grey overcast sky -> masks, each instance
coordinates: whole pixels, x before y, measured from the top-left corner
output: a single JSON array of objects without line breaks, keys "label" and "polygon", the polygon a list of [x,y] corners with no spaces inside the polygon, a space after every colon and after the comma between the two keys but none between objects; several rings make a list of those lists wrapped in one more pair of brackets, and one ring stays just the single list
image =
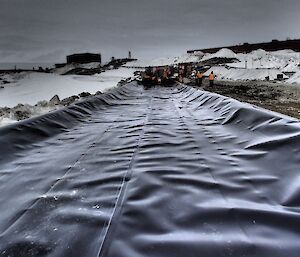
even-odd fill
[{"label": "grey overcast sky", "polygon": [[300,38],[300,0],[295,0],[0,0],[0,62],[63,62],[66,54],[84,51],[101,52],[105,60],[111,56],[122,57],[127,56],[128,50],[131,50],[134,56],[140,58],[155,58],[161,56],[174,56],[182,54],[188,49],[229,45],[237,43],[267,41],[274,39]]}]

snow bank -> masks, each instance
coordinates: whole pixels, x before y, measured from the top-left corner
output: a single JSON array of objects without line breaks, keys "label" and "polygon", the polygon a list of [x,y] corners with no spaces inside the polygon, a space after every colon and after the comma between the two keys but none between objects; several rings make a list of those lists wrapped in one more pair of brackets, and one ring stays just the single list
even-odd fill
[{"label": "snow bank", "polygon": [[297,72],[290,78],[286,81],[286,83],[295,84],[300,84],[300,71]]},{"label": "snow bank", "polygon": [[292,62],[288,64],[282,69],[280,70],[283,72],[296,72],[300,71],[300,63],[296,62]]},{"label": "snow bank", "polygon": [[236,58],[236,54],[231,50],[226,48],[224,48],[222,49],[217,52],[213,54],[206,54],[202,59],[202,61],[208,60],[214,58],[227,58],[229,59]]},{"label": "snow bank", "polygon": [[21,104],[20,104],[15,107],[11,109],[7,108],[0,108],[0,127],[14,123],[20,120],[26,119],[32,117],[44,114],[57,109],[61,107],[59,106],[51,106],[48,102],[44,101],[40,101],[37,105],[33,106],[26,104],[25,105]]},{"label": "snow bank", "polygon": [[[78,76],[74,75],[68,76],[62,76],[57,74],[37,73],[31,72],[21,74],[21,76],[14,76],[17,74],[10,74],[8,75],[15,79],[9,84],[4,84],[4,89],[0,89],[0,122],[0,126],[8,125],[17,121],[31,117],[40,115],[60,108],[62,106],[52,106],[48,101],[56,94],[62,99],[85,92],[88,92],[94,94],[98,91],[102,92],[117,85],[119,81],[133,76],[133,73],[137,70],[126,68],[121,68],[116,70],[109,70],[103,73],[92,76]],[[10,108],[1,108],[5,106]],[[4,77],[8,77],[6,73]]]},{"label": "snow bank", "polygon": [[[193,54],[185,54],[179,57],[162,58],[151,60],[138,61],[126,64],[125,66],[130,67],[138,67],[143,68],[149,66],[162,66],[173,65],[181,63],[196,63],[201,61],[205,61],[214,58],[218,58],[237,59],[237,62],[226,64],[231,67],[241,69],[241,68],[254,69],[269,69],[278,70],[277,73],[286,72],[295,72],[300,71],[300,53],[296,52],[292,50],[285,50],[270,52],[266,52],[265,50],[259,49],[247,54],[240,53],[236,55],[231,49],[224,48],[213,54],[204,54],[201,52],[197,52]],[[276,71],[260,71],[258,72],[252,71],[249,73],[256,74],[262,74],[258,77],[264,76],[266,74],[272,75]]]},{"label": "snow bank", "polygon": [[[231,80],[235,81],[240,80],[265,80],[266,77],[269,76],[271,81],[277,78],[277,74],[282,74],[281,72],[275,69],[243,69],[231,68],[227,68],[223,66],[216,66],[211,68],[203,75],[208,76],[212,70],[217,77],[217,79],[227,80]],[[287,76],[283,75],[285,79]]]},{"label": "snow bank", "polygon": [[186,54],[176,58],[174,58],[174,64],[187,63],[194,63],[198,62],[203,58],[204,54],[201,52],[197,52],[194,54]]},{"label": "snow bank", "polygon": [[133,76],[135,69],[121,68],[116,70],[111,70],[92,76],[82,76],[78,75],[62,76],[57,74],[53,74],[29,72],[21,79],[9,84],[4,85],[4,89],[0,89],[0,107],[13,107],[20,103],[34,105],[38,102],[44,100],[49,101],[56,93],[61,99],[84,92],[88,92],[94,94],[98,91],[104,91],[117,85],[120,80]]},{"label": "snow bank", "polygon": [[[224,48],[220,50],[214,54],[207,54],[203,57],[201,61],[208,60],[214,58],[235,58],[239,61],[232,63],[228,63],[227,66],[240,69],[242,68],[247,69],[276,69],[280,72],[295,72],[300,71],[300,53],[296,52],[292,50],[285,50],[270,52],[266,52],[265,50],[259,49],[247,54],[240,53],[236,54],[229,49]],[[264,74],[267,72],[252,72],[252,70],[249,74]],[[273,74],[273,71],[268,73]]]},{"label": "snow bank", "polygon": [[14,123],[18,121],[17,120],[10,118],[4,117],[0,117],[0,127],[3,126],[9,125]]},{"label": "snow bank", "polygon": [[239,62],[233,63],[228,64],[228,66],[236,68],[243,68],[247,67],[247,69],[258,69],[263,68],[274,69],[278,69],[282,71],[289,72],[294,71],[298,69],[297,67],[300,62],[300,53],[295,52],[291,50],[286,50],[271,52],[267,52],[261,49],[252,52],[248,54],[236,54],[236,58],[240,61]]},{"label": "snow bank", "polygon": [[125,64],[124,67],[130,67],[143,68],[148,67],[165,66],[174,65],[184,63],[195,63],[200,62],[204,54],[201,52],[197,52],[193,54],[185,54],[178,57],[173,57],[161,58],[150,60],[141,60]]},{"label": "snow bank", "polygon": [[53,72],[57,74],[64,74],[76,68],[80,68],[89,69],[99,68],[101,65],[100,66],[99,62],[91,62],[93,63],[81,64],[76,64],[74,63],[65,65],[64,67],[58,68],[53,69]]},{"label": "snow bank", "polygon": [[14,83],[19,80],[24,78],[29,74],[26,72],[22,72],[18,73],[4,73],[0,74],[0,86],[3,85],[5,85],[7,83]]}]

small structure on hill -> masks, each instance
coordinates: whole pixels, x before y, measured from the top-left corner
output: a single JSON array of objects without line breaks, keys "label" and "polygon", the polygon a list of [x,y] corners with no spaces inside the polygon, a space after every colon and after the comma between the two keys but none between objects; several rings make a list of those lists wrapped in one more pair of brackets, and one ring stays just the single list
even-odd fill
[{"label": "small structure on hill", "polygon": [[98,62],[101,64],[101,54],[87,53],[77,53],[79,54],[74,54],[67,56],[67,62],[68,64],[75,63],[83,64],[87,63]]}]

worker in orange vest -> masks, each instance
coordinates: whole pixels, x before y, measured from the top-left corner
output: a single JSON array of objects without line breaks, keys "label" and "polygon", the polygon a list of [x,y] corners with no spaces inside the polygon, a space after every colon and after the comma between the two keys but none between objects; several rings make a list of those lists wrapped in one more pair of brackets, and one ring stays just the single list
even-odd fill
[{"label": "worker in orange vest", "polygon": [[211,86],[215,85],[214,84],[215,75],[214,74],[212,70],[209,76],[210,87]]},{"label": "worker in orange vest", "polygon": [[162,80],[162,84],[165,85],[167,84],[169,77],[169,69],[168,68],[164,68],[163,73]]},{"label": "worker in orange vest", "polygon": [[166,67],[163,71],[163,77],[164,79],[168,79],[169,73],[168,69]]},{"label": "worker in orange vest", "polygon": [[196,75],[196,84],[197,86],[201,86],[202,84],[203,77],[203,73],[199,71],[198,71]]}]

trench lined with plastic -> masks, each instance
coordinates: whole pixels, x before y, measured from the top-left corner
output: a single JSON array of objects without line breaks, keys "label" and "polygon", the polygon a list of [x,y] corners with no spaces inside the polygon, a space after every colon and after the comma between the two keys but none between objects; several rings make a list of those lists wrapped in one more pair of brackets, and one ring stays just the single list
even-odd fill
[{"label": "trench lined with plastic", "polygon": [[168,88],[156,87],[147,90],[133,82],[100,96],[94,97],[65,109],[0,129],[1,156],[0,161],[0,256],[77,256],[86,257],[107,256],[111,257],[168,256],[247,256],[298,257],[300,233],[300,177],[299,173],[300,155],[300,123],[295,119],[255,107],[215,94],[180,85]]}]

